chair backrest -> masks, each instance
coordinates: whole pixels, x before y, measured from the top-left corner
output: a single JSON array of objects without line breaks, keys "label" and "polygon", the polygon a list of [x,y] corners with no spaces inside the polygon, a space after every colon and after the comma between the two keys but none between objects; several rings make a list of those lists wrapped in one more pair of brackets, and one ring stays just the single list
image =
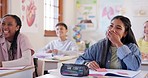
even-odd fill
[{"label": "chair backrest", "polygon": [[35,73],[34,71],[35,77],[38,77],[37,69],[38,65],[38,58],[33,58],[35,69]]}]

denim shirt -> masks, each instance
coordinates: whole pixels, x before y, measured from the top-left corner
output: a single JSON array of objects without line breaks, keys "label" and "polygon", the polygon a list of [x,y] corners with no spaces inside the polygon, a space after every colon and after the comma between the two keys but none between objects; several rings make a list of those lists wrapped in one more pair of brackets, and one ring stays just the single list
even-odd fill
[{"label": "denim shirt", "polygon": [[[111,49],[109,49],[105,55],[101,55],[105,52],[104,50],[108,49],[105,47],[108,47],[108,45],[103,45],[107,43],[107,39],[103,39],[93,45],[85,51],[85,53],[77,58],[76,63],[79,64],[85,64],[86,62],[95,61],[99,64],[101,68],[108,68],[108,69],[110,68],[111,54]],[[129,43],[129,44],[121,46],[122,47],[117,48],[117,56],[119,59],[121,63],[122,69],[133,70],[138,70],[140,68],[141,64],[141,54],[139,49],[136,44],[132,43]],[[105,66],[102,62],[103,59],[105,59]],[[104,49],[105,48],[107,49]]]}]

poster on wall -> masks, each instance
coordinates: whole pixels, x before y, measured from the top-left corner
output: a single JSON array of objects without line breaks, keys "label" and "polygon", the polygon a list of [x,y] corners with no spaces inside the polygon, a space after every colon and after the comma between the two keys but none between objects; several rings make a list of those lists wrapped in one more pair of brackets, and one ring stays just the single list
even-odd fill
[{"label": "poster on wall", "polygon": [[97,11],[96,10],[97,4],[97,0],[76,0],[76,20],[77,24],[81,24],[83,26],[84,30],[93,30],[97,28],[97,21],[96,17]]},{"label": "poster on wall", "polygon": [[22,23],[22,27],[23,27],[21,31],[24,32],[37,32],[38,31],[38,27],[37,22],[38,21],[37,18],[38,15],[36,11],[37,9],[37,4],[38,0],[22,0],[21,3],[21,13]]},{"label": "poster on wall", "polygon": [[123,4],[125,3],[123,1],[125,0],[100,0],[99,6],[100,4],[99,8],[100,6],[99,10],[100,8],[99,18],[100,22],[99,23],[99,30],[105,32],[106,32],[107,28],[110,24],[111,19],[115,16],[118,15],[124,15],[126,12],[126,10]]},{"label": "poster on wall", "polygon": [[[132,8],[132,13],[133,17],[147,17],[148,15],[148,8],[147,10],[148,5],[144,5],[144,4],[148,4],[148,1],[146,0],[132,0],[131,4]],[[136,5],[136,6],[135,7],[135,5]]]}]

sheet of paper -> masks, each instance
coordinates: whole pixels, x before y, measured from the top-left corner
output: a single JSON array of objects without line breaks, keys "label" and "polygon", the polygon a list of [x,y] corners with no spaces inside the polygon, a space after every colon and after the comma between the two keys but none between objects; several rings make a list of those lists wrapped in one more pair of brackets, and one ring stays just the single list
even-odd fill
[{"label": "sheet of paper", "polygon": [[40,53],[36,53],[32,56],[34,56],[34,58],[53,58],[52,55],[52,53],[44,53],[38,52]]},{"label": "sheet of paper", "polygon": [[96,70],[99,72],[107,72],[107,69],[103,68],[100,68]]},{"label": "sheet of paper", "polygon": [[77,57],[78,56],[74,56],[70,55],[72,56],[54,56],[54,58],[53,59],[62,61],[67,60],[69,60]]},{"label": "sheet of paper", "polygon": [[[90,70],[89,73],[91,75],[98,75],[96,74],[105,76],[106,74],[110,75],[108,74],[113,75],[118,75],[128,77],[133,77],[140,73],[142,71],[140,70],[136,71],[126,70],[112,69],[106,69],[107,71],[105,73],[104,69],[100,69],[98,73],[98,71]],[[100,70],[101,70],[101,71],[100,72]],[[103,70],[103,71],[102,72],[102,70]]]},{"label": "sheet of paper", "polygon": [[148,64],[148,60],[142,60],[142,64]]}]

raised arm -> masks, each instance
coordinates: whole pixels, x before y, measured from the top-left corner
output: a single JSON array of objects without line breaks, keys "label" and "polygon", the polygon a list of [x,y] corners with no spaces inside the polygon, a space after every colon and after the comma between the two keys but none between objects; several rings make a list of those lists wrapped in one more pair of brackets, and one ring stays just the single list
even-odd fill
[{"label": "raised arm", "polygon": [[123,64],[124,62],[128,70],[138,70],[140,68],[141,62],[141,54],[137,46],[136,45],[131,43],[132,44],[127,45],[129,46],[124,45],[118,48],[117,51],[117,55],[121,60]]}]

